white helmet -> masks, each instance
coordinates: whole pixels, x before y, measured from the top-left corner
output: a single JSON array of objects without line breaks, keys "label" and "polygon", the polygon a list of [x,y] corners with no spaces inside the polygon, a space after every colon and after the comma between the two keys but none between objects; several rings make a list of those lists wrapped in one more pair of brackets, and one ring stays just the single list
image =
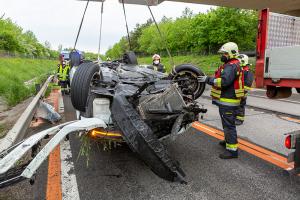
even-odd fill
[{"label": "white helmet", "polygon": [[240,64],[241,66],[245,66],[249,64],[248,60],[249,60],[248,56],[244,54],[240,54],[238,57],[239,61],[240,59]]},{"label": "white helmet", "polygon": [[152,58],[152,60],[159,59],[160,61],[160,58],[161,60],[160,55],[156,54],[154,54]]},{"label": "white helmet", "polygon": [[229,42],[227,43],[226,43],[223,45],[222,46],[219,50],[218,53],[228,53],[230,59],[234,58],[238,58],[237,57],[239,54],[239,52],[237,44],[233,42]]}]

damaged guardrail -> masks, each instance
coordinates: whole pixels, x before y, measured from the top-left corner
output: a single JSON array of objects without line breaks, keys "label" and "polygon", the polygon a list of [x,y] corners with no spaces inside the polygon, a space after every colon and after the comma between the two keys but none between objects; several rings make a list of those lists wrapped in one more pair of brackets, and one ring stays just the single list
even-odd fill
[{"label": "damaged guardrail", "polygon": [[48,85],[52,80],[54,76],[52,75],[48,77],[48,78],[38,93],[31,102],[12,128],[7,134],[0,142],[0,152],[3,152],[14,144],[22,140],[26,132],[27,128],[28,128],[37,109],[39,105],[40,99],[43,98],[48,87]]}]

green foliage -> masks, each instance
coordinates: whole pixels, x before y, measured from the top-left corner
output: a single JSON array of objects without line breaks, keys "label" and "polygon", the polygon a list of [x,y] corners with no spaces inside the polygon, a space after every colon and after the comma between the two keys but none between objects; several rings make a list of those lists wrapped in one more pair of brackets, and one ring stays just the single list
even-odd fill
[{"label": "green foliage", "polygon": [[6,134],[6,129],[5,124],[0,124],[0,139],[4,137]]},{"label": "green foliage", "polygon": [[192,25],[193,29],[191,29],[192,33],[193,43],[193,47],[197,50],[204,50],[210,53],[215,53],[220,47],[223,44],[230,41],[236,42],[241,50],[251,50],[255,49],[255,41],[257,29],[257,13],[254,11],[232,8],[226,8],[220,7],[215,10],[211,10],[206,14],[200,14],[196,16],[193,20]]},{"label": "green foliage", "polygon": [[0,94],[7,102],[9,106],[15,105],[21,101],[32,95],[35,91],[33,86],[27,88],[24,84],[24,82],[40,76],[44,74],[48,73],[56,69],[57,63],[56,61],[42,60],[38,59],[34,59],[8,58],[0,58]]},{"label": "green foliage", "polygon": [[111,48],[106,52],[106,56],[112,58],[116,58],[114,59],[120,58],[123,54],[125,52],[129,50],[129,45],[126,37],[122,37],[120,41],[117,43]]},{"label": "green foliage", "polygon": [[[198,67],[202,70],[207,74],[212,75],[216,69],[221,63],[220,64],[220,59],[218,55],[201,56],[197,55],[190,55],[188,56],[177,56],[173,57],[175,65],[177,65],[185,63],[189,63],[194,65]],[[140,65],[148,65],[152,63],[152,59],[150,55],[149,57],[142,57],[138,58],[138,61]],[[162,64],[166,67],[167,72],[171,72],[172,67],[170,63],[170,61],[168,57],[162,57],[161,60]]]},{"label": "green foliage", "polygon": [[[131,49],[132,50],[137,53],[142,53],[145,51],[140,51],[141,47],[140,46],[139,39],[143,33],[142,32],[144,29],[152,25],[153,23],[152,19],[148,19],[146,23],[142,24],[136,24],[136,26],[134,30],[130,33]],[[112,58],[116,59],[121,57],[123,54],[124,53],[129,50],[129,45],[127,36],[125,36],[121,38],[119,42],[114,45],[106,52],[106,56]]]},{"label": "green foliage", "polygon": [[[219,7],[215,9],[212,9],[206,13],[193,14],[192,11],[187,8],[183,11],[182,16],[176,19],[164,17],[158,25],[164,38],[161,38],[154,24],[149,19],[146,23],[141,25],[137,24],[136,28],[130,34],[132,46],[132,50],[141,55],[152,55],[150,54],[165,52],[165,43],[172,53],[180,54],[180,52],[191,53],[215,54],[221,45],[229,41],[236,42],[239,46],[240,50],[255,50],[255,41],[257,29],[257,11],[232,8]],[[122,37],[120,41],[107,51],[106,55],[113,58],[119,58],[128,48],[128,42],[126,37]]]},{"label": "green foliage", "polygon": [[[85,56],[85,60],[90,60],[94,61],[98,59],[98,54],[96,53],[89,52],[85,52],[84,54]],[[106,60],[106,57],[105,56],[100,54],[100,57],[102,60]]]},{"label": "green foliage", "polygon": [[22,55],[30,57],[38,57],[57,58],[58,56],[58,52],[50,49],[51,48],[51,44],[47,41],[43,44],[39,43],[39,42],[36,37],[32,31],[29,31],[23,32],[23,29],[16,24],[14,23],[8,18],[9,19],[0,19],[0,50],[10,52],[15,54]]}]

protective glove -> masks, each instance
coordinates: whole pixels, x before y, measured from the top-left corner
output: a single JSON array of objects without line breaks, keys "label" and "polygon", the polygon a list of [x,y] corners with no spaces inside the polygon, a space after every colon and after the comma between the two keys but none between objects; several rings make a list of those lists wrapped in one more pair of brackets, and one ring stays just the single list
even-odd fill
[{"label": "protective glove", "polygon": [[204,83],[208,83],[207,82],[209,78],[208,76],[198,76],[197,78],[198,82]]}]

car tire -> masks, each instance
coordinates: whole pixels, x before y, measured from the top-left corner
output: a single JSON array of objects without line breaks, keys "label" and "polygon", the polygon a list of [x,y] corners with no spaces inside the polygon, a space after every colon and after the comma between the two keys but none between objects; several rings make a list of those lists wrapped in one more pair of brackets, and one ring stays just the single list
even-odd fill
[{"label": "car tire", "polygon": [[90,63],[84,63],[80,65],[76,71],[72,80],[71,89],[71,101],[74,108],[82,112],[85,112],[86,108],[87,99],[90,93],[90,91],[93,87],[94,81],[101,78],[101,74],[99,65],[98,64],[89,62]]},{"label": "car tire", "polygon": [[124,53],[123,58],[124,63],[132,65],[138,65],[137,57],[136,56],[134,52],[133,51],[129,51],[129,52]]},{"label": "car tire", "polygon": [[172,79],[176,80],[178,78],[182,75],[180,74],[191,76],[194,80],[195,87],[194,87],[192,92],[195,100],[196,99],[199,98],[203,93],[205,89],[206,83],[201,83],[197,81],[197,77],[199,76],[203,76],[205,75],[202,70],[195,66],[191,64],[183,64],[176,66],[173,70],[172,75]]},{"label": "car tire", "polygon": [[71,67],[75,66],[79,66],[80,64],[80,56],[79,52],[78,52],[74,50],[75,51],[70,52],[69,56],[70,58],[70,65]]},{"label": "car tire", "polygon": [[97,95],[93,93],[89,93],[87,99],[86,103],[85,112],[83,113],[82,114],[83,117],[88,118],[92,118],[93,116],[93,103],[95,98],[97,98]]}]

